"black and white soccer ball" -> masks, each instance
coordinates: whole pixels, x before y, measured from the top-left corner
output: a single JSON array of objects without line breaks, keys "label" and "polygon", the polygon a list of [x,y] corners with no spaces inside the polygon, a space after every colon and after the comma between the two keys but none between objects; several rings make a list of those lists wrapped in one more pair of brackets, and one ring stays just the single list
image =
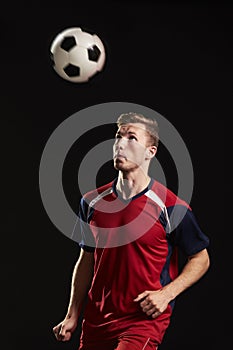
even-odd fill
[{"label": "black and white soccer ball", "polygon": [[106,58],[105,48],[100,38],[95,34],[91,34],[82,30],[82,29],[78,27],[69,28],[58,34],[52,42],[50,48],[50,54],[55,71],[63,78],[71,82],[79,83],[80,82],[87,82],[90,78],[103,69]]}]

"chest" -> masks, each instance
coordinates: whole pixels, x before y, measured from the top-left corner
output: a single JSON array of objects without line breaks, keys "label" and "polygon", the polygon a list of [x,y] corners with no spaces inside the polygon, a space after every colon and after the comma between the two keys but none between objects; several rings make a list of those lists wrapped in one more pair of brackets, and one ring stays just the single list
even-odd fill
[{"label": "chest", "polygon": [[140,198],[127,202],[123,202],[117,199],[113,202],[103,202],[95,208],[92,214],[90,222],[90,226],[97,246],[102,247],[115,247],[139,240],[141,245],[156,245],[161,243],[161,241],[165,240],[165,233],[163,227],[160,222],[161,209],[151,201],[146,198]]}]

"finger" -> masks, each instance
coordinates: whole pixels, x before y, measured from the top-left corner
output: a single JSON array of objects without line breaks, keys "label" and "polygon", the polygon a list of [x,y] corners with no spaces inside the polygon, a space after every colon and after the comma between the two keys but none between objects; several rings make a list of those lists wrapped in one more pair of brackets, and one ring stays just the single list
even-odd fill
[{"label": "finger", "polygon": [[61,325],[59,331],[59,335],[63,337],[66,335],[66,327],[63,325]]},{"label": "finger", "polygon": [[62,342],[69,341],[71,337],[71,332],[67,331],[64,337],[63,335],[61,340],[64,341]]},{"label": "finger", "polygon": [[146,299],[143,300],[140,304],[140,305],[142,308],[147,307],[150,305],[152,305],[150,301],[146,298]]},{"label": "finger", "polygon": [[53,332],[56,333],[60,330],[61,325],[59,324],[53,327]]},{"label": "finger", "polygon": [[57,340],[60,340],[64,342],[70,340],[72,333],[68,330],[66,326],[62,325],[61,324],[59,335],[58,333],[58,337],[59,339]]},{"label": "finger", "polygon": [[147,303],[143,308],[142,306],[142,311],[146,312],[152,309],[156,309],[154,305],[150,304]]},{"label": "finger", "polygon": [[63,340],[64,336],[61,331],[62,329],[62,324],[59,324],[59,325],[53,328],[53,330],[54,334],[58,341],[59,339],[59,341]]},{"label": "finger", "polygon": [[143,311],[146,312],[149,310],[151,310],[153,307],[156,311],[156,305],[151,301],[149,297],[147,297],[144,301],[140,303],[140,307],[141,306]]},{"label": "finger", "polygon": [[56,336],[57,340],[62,341],[64,337],[60,334],[57,334]]},{"label": "finger", "polygon": [[144,291],[144,292],[138,295],[134,300],[136,302],[146,297],[149,293],[148,291]]},{"label": "finger", "polygon": [[153,317],[151,318],[156,318],[161,315],[161,311],[160,313],[158,310],[156,311],[151,315]]},{"label": "finger", "polygon": [[148,316],[150,316],[155,313],[157,312],[157,311],[156,307],[151,307],[151,308],[146,311],[145,311]]},{"label": "finger", "polygon": [[60,330],[60,326],[59,325],[54,327],[53,328],[53,332],[56,338],[58,338],[58,335]]},{"label": "finger", "polygon": [[155,306],[153,303],[153,302],[148,292],[148,295],[145,297],[144,298],[142,302],[141,300],[140,306],[143,307],[148,306],[150,305]]}]

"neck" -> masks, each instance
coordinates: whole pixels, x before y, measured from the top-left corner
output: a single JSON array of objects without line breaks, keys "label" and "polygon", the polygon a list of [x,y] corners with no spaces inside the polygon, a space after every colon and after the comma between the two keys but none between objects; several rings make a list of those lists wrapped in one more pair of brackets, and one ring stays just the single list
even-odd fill
[{"label": "neck", "polygon": [[116,187],[117,192],[120,194],[123,199],[128,199],[133,197],[145,189],[149,184],[151,179],[148,175],[149,174],[142,173],[135,175],[119,172]]}]

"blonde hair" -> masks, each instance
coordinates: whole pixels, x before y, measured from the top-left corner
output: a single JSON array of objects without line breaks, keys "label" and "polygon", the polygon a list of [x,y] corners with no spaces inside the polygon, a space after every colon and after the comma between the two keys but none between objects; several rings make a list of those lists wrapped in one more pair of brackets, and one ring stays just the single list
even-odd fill
[{"label": "blonde hair", "polygon": [[155,146],[158,147],[159,141],[159,130],[157,121],[154,119],[148,118],[141,114],[132,112],[128,112],[130,113],[125,113],[120,115],[117,120],[117,126],[119,127],[125,124],[136,123],[140,123],[144,125],[146,130],[149,134],[151,143]]}]

